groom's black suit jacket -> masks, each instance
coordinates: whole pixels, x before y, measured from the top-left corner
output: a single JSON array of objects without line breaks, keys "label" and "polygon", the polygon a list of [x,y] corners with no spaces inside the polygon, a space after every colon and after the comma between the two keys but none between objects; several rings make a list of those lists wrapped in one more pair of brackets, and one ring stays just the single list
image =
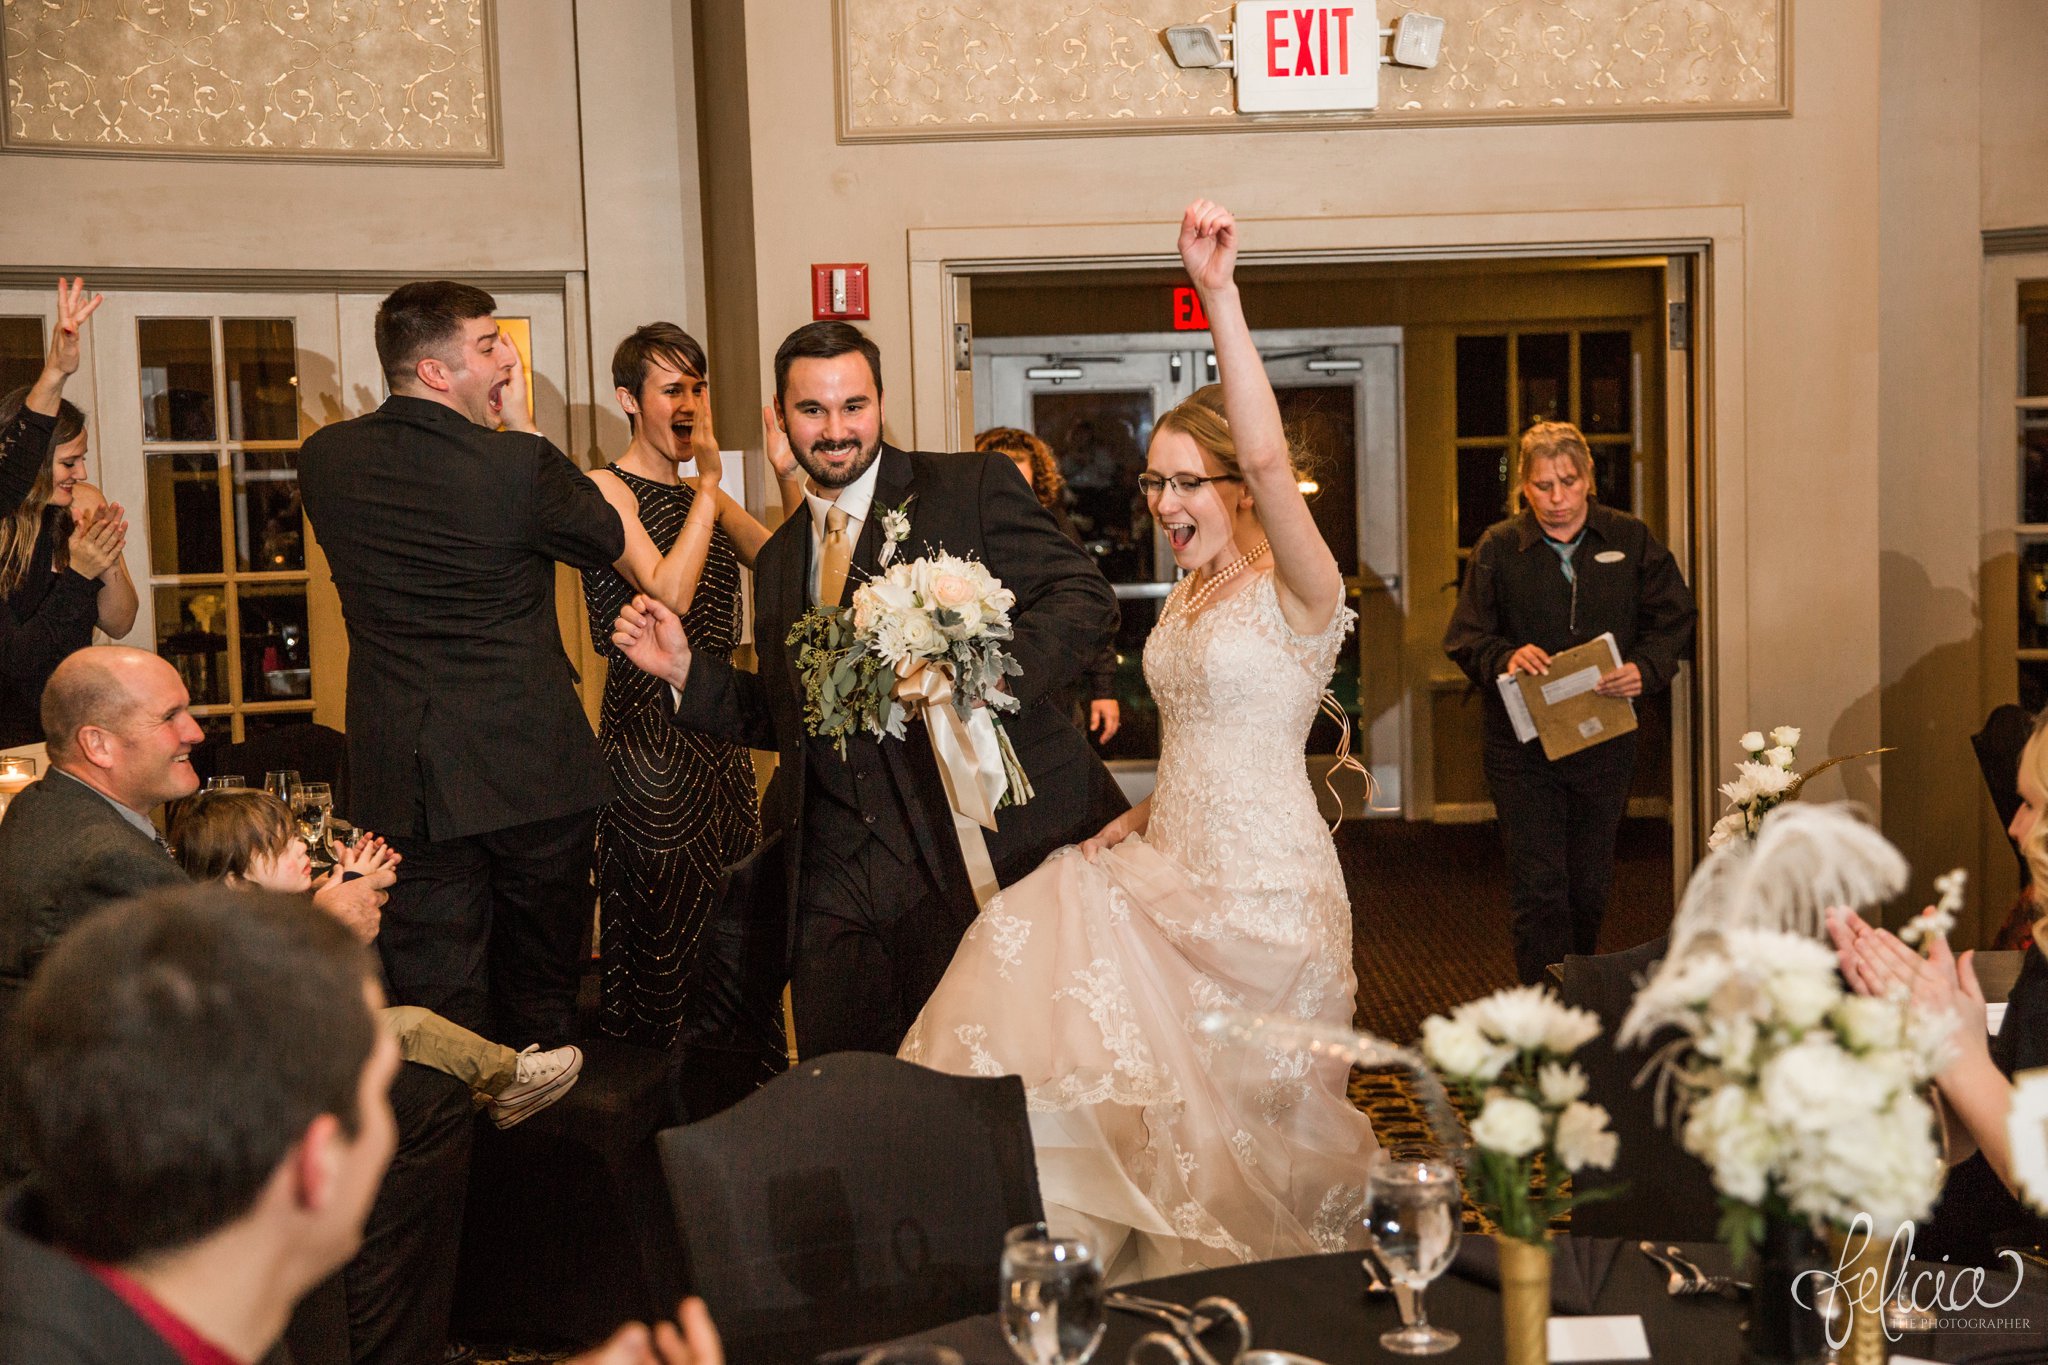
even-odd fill
[{"label": "groom's black suit jacket", "polygon": [[[884,444],[872,502],[850,565],[846,594],[879,568],[886,514],[909,502],[910,532],[893,557],[906,562],[941,550],[980,561],[1016,595],[1010,649],[1024,670],[1008,682],[1021,707],[1001,720],[1036,794],[1030,802],[1001,810],[986,842],[1000,882],[1007,884],[1036,867],[1054,848],[1088,837],[1128,806],[1112,777],[1064,712],[1059,700],[1114,636],[1119,616],[1113,592],[1087,555],[1060,532],[1007,456],[905,452]],[[763,832],[781,840],[791,943],[795,944],[802,847],[811,837],[846,844],[880,839],[900,858],[925,864],[945,891],[959,933],[977,913],[924,725],[911,723],[902,741],[855,736],[841,757],[831,743],[807,736],[802,719],[805,698],[786,640],[792,624],[807,611],[813,574],[811,521],[807,508],[781,524],[757,556],[755,585],[757,673],[744,673],[716,657],[696,656],[673,718],[679,726],[780,754],[780,769],[763,810]]]}]

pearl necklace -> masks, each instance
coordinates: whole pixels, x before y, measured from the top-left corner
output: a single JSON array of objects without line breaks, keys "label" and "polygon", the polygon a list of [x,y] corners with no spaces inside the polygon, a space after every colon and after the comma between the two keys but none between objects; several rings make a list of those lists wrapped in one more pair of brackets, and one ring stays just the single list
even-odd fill
[{"label": "pearl necklace", "polygon": [[1186,593],[1181,604],[1181,615],[1191,618],[1203,608],[1223,585],[1253,565],[1267,553],[1270,547],[1270,541],[1262,540],[1256,547],[1223,569],[1205,577]]}]

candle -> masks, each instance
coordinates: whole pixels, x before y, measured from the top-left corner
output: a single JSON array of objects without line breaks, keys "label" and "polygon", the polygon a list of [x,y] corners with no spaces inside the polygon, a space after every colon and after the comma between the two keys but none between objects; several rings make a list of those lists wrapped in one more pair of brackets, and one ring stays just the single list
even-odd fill
[{"label": "candle", "polygon": [[26,756],[0,757],[0,818],[4,818],[4,813],[14,797],[35,781],[36,764],[34,759]]}]

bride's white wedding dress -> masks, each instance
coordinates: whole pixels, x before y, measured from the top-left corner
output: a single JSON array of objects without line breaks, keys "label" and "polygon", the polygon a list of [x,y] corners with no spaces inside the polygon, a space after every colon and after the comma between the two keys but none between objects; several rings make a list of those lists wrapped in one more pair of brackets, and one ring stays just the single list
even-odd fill
[{"label": "bride's white wedding dress", "polygon": [[1146,643],[1144,672],[1162,715],[1162,747],[1147,833],[1126,839],[1091,863],[1069,847],[991,901],[965,936],[948,971],[901,1047],[902,1058],[956,1074],[1018,1074],[1026,1085],[1043,1198],[1054,1221],[1085,1218],[1101,1242],[1111,1278],[1118,1281],[1358,1245],[1364,1171],[1377,1146],[1367,1119],[1346,1100],[1347,1068],[1300,1054],[1214,1042],[1192,1030],[1193,1019],[1218,1006],[1349,1026],[1354,1006],[1350,908],[1333,844],[1303,761],[1305,740],[1354,614],[1346,607],[1315,637],[1296,636],[1282,615],[1270,571],[1190,622],[1181,613],[1178,589]]}]

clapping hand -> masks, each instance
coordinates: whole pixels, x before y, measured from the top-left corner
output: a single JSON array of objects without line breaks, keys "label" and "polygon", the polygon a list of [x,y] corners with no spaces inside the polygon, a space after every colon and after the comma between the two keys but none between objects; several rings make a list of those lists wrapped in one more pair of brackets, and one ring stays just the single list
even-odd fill
[{"label": "clapping hand", "polygon": [[84,517],[74,516],[74,527],[67,545],[69,567],[85,578],[97,580],[121,559],[128,527],[120,504],[103,503]]},{"label": "clapping hand", "polygon": [[1200,293],[1207,296],[1230,287],[1233,281],[1237,247],[1234,219],[1228,210],[1206,199],[1199,199],[1190,204],[1185,211],[1178,239],[1179,253],[1187,274]]},{"label": "clapping hand", "polygon": [[651,1332],[645,1325],[635,1322],[627,1323],[602,1345],[570,1360],[565,1365],[724,1365],[722,1346],[705,1304],[699,1299],[684,1299],[678,1310],[678,1324],[657,1323]]},{"label": "clapping hand", "polygon": [[634,597],[622,610],[615,623],[611,638],[613,643],[625,657],[639,668],[679,689],[686,685],[692,654],[680,617],[652,597],[642,594]]},{"label": "clapping hand", "polygon": [[395,870],[403,857],[379,836],[365,832],[350,846],[343,846],[336,854],[334,872],[337,876],[353,873],[365,879],[378,878],[376,884],[379,889],[395,883]]},{"label": "clapping hand", "polygon": [[104,301],[104,296],[97,293],[87,297],[82,277],[66,282],[61,276],[58,281],[56,321],[45,363],[45,370],[67,377],[79,369],[81,361],[80,333],[86,321]]},{"label": "clapping hand", "polygon": [[801,478],[801,472],[786,433],[780,424],[775,407],[772,403],[762,406],[764,430],[765,453],[778,481],[789,482]]},{"label": "clapping hand", "polygon": [[1838,907],[1827,912],[1827,927],[1844,977],[1858,994],[1881,998],[1897,992],[1908,995],[1917,1014],[1953,1014],[1958,1022],[1951,1037],[1961,1056],[1988,1051],[1987,1006],[1974,967],[1974,950],[1956,957],[1943,937],[1933,937],[1925,958],[1888,931],[1870,926],[1855,911]]}]

